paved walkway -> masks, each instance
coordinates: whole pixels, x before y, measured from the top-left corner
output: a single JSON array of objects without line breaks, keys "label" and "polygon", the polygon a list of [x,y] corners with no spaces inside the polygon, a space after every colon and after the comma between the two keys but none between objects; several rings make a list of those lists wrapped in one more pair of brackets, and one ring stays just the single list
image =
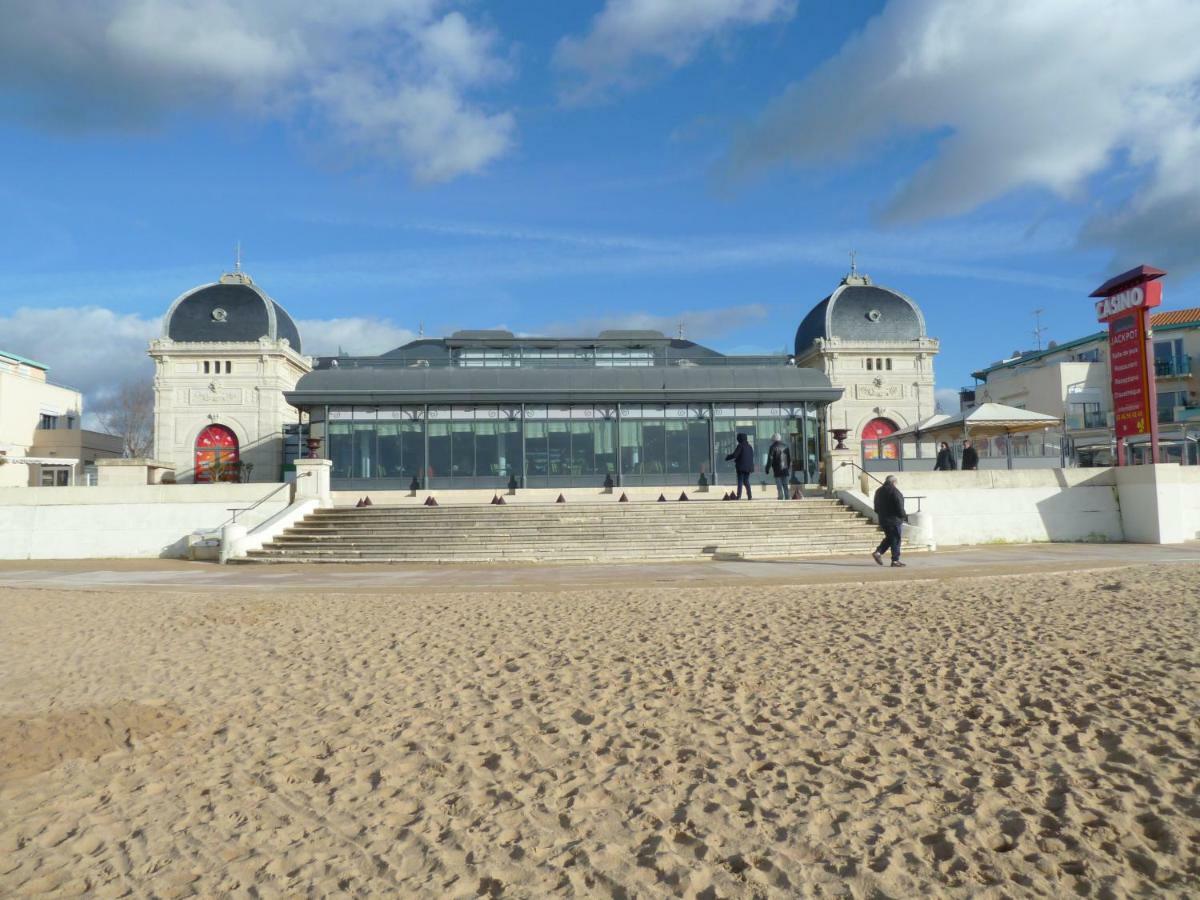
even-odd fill
[{"label": "paved walkway", "polygon": [[124,590],[134,588],[205,590],[215,587],[282,591],[305,590],[392,591],[419,587],[423,592],[475,589],[560,590],[584,586],[634,586],[654,584],[696,586],[737,583],[851,583],[956,578],[1104,568],[1136,564],[1200,563],[1200,542],[1178,545],[1096,544],[998,545],[907,554],[905,569],[879,568],[868,558],[841,556],[796,560],[549,565],[307,565],[233,566],[165,560],[0,561],[0,587]]}]

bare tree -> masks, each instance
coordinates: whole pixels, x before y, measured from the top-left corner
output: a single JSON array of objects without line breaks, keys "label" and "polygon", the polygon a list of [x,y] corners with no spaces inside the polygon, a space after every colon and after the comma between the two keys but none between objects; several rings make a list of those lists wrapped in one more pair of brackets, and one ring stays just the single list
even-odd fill
[{"label": "bare tree", "polygon": [[123,457],[149,457],[153,446],[154,398],[152,383],[145,381],[132,381],[124,384],[104,409],[96,412],[96,417],[101,427],[106,433],[121,437],[123,444]]}]

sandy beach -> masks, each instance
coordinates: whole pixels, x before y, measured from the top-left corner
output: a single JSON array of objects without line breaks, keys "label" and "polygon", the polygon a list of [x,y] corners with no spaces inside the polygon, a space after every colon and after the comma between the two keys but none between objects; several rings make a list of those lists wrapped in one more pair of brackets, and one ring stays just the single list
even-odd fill
[{"label": "sandy beach", "polygon": [[1180,564],[1070,573],[811,586],[616,586],[605,589],[337,592],[0,589],[0,895],[181,896],[640,897],[1188,896],[1200,891],[1200,565]]}]

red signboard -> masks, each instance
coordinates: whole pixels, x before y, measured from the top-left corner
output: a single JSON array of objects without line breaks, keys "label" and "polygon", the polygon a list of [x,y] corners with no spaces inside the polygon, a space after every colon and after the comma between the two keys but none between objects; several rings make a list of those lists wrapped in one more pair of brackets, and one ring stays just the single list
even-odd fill
[{"label": "red signboard", "polygon": [[1119,439],[1150,433],[1153,443],[1157,443],[1157,417],[1153,362],[1150,344],[1150,310],[1161,303],[1162,285],[1156,280],[1167,273],[1147,266],[1141,266],[1107,281],[1091,295],[1100,298],[1096,303],[1097,319],[1109,324],[1109,362],[1115,422],[1115,435]]},{"label": "red signboard", "polygon": [[1134,311],[1109,321],[1109,354],[1116,437],[1121,438],[1148,433],[1150,429],[1150,418],[1154,413],[1153,396],[1148,381],[1145,324],[1145,317],[1138,312]]}]

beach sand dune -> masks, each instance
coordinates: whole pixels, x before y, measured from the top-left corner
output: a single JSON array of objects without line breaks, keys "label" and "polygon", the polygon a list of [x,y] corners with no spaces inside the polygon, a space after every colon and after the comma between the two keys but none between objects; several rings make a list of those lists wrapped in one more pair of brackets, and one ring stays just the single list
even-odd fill
[{"label": "beach sand dune", "polygon": [[1200,567],[1179,565],[1079,573],[881,584],[675,588],[665,585],[575,591],[398,592],[391,594],[0,591],[0,894],[116,897],[384,895],[426,897],[1073,896],[1184,895],[1200,892]]}]

